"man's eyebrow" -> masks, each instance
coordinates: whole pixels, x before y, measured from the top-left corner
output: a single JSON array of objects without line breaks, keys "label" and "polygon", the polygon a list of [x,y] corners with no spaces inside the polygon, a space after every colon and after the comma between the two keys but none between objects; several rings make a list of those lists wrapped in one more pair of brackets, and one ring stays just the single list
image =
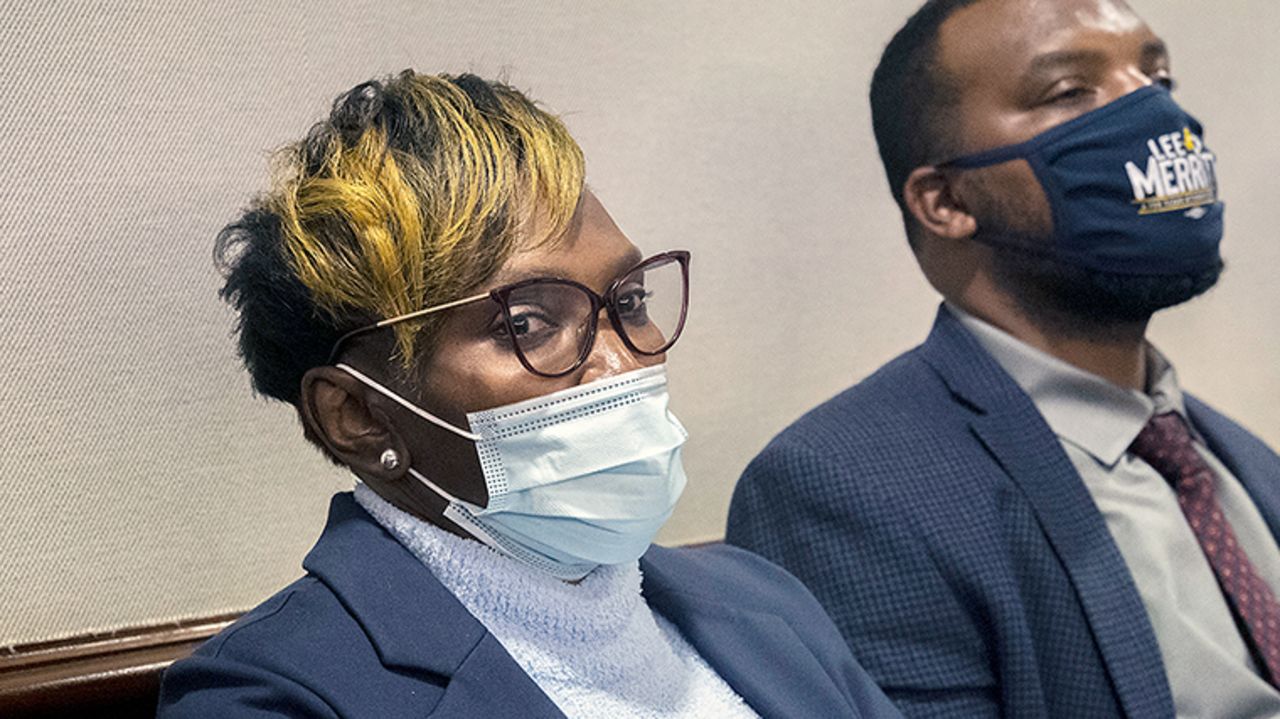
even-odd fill
[{"label": "man's eyebrow", "polygon": [[1034,58],[1031,62],[1025,74],[1029,78],[1049,72],[1056,68],[1063,66],[1096,64],[1105,61],[1105,55],[1097,50],[1064,50],[1045,53]]},{"label": "man's eyebrow", "polygon": [[1141,51],[1142,60],[1147,63],[1163,60],[1168,60],[1170,56],[1168,48],[1164,41],[1156,39],[1144,44]]}]

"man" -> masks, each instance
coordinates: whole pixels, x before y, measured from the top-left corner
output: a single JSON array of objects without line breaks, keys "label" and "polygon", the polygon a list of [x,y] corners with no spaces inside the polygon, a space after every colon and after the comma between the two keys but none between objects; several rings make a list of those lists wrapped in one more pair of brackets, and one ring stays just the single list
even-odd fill
[{"label": "man", "polygon": [[873,80],[871,96],[876,139],[918,263],[945,301],[927,341],[803,418],[776,438],[743,474],[730,511],[728,540],[780,562],[807,583],[824,602],[862,663],[908,716],[1217,717],[1280,715],[1280,548],[1280,458],[1249,433],[1180,389],[1171,364],[1143,339],[1151,314],[1205,292],[1219,278],[1222,207],[1217,198],[1216,162],[1196,121],[1175,104],[1166,46],[1121,0],[930,0],[889,43]]}]

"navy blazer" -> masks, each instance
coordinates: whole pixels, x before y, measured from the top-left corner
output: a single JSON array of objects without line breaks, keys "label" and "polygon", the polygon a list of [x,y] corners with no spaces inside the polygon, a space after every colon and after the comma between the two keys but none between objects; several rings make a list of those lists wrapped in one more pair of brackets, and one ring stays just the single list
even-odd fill
[{"label": "navy blazer", "polygon": [[[262,604],[164,673],[159,712],[161,719],[184,717],[437,717],[532,718],[564,716],[496,640],[424,566],[345,493],[334,496],[326,529],[304,562],[307,575]],[[809,592],[786,572],[750,553],[723,545],[698,550],[651,548],[641,561],[643,594],[653,608],[675,624],[711,667],[762,717],[900,717],[855,661],[835,627]]]},{"label": "navy blazer", "polygon": [[[776,437],[749,466],[734,492],[726,540],[780,563],[807,584],[827,608],[863,665],[907,716],[987,717],[1173,717],[1174,709],[1159,648],[1137,589],[1101,514],[1059,442],[1028,396],[944,307],[927,341],[811,412]],[[1280,522],[1280,458],[1250,433],[1190,396],[1186,399],[1189,416],[1212,450],[1246,487],[1274,535]]]}]

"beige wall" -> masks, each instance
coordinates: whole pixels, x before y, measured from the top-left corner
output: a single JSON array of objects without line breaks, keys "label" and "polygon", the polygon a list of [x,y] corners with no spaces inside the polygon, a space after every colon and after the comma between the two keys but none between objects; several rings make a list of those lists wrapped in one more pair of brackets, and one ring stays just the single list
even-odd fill
[{"label": "beige wall", "polygon": [[[0,645],[250,606],[297,574],[297,564],[320,530],[328,495],[351,484],[304,444],[290,410],[252,399],[228,337],[232,318],[218,301],[210,255],[213,235],[264,181],[265,151],[299,135],[340,91],[363,79],[403,68],[500,74],[565,116],[588,155],[590,181],[623,228],[645,250],[685,247],[695,252],[693,323],[672,359],[675,406],[692,433],[687,458],[691,487],[661,540],[677,543],[719,537],[733,481],[754,452],[790,420],[925,337],[936,300],[915,271],[877,163],[864,97],[878,51],[910,9],[902,0],[826,0],[819,2],[385,2],[346,0],[314,3],[0,3],[0,144],[0,363],[0,409]],[[1280,288],[1272,281],[1280,261],[1274,215],[1280,117],[1280,5],[1271,0],[1231,0],[1210,6],[1190,0],[1135,0],[1173,47],[1182,100],[1205,120],[1229,197],[1227,253],[1232,266],[1221,290],[1156,322],[1155,336],[1177,363],[1187,384],[1280,445]]]}]

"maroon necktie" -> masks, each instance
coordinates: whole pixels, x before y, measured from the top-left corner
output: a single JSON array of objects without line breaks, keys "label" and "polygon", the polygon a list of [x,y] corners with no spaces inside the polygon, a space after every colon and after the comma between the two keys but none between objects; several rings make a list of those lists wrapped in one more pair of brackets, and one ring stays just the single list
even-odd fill
[{"label": "maroon necktie", "polygon": [[1263,675],[1274,687],[1280,677],[1280,607],[1272,590],[1260,576],[1241,547],[1214,494],[1216,474],[1195,448],[1188,428],[1181,416],[1173,411],[1152,418],[1130,447],[1130,451],[1159,472],[1175,489],[1181,509],[1211,566],[1245,636],[1258,658],[1265,664]]}]

